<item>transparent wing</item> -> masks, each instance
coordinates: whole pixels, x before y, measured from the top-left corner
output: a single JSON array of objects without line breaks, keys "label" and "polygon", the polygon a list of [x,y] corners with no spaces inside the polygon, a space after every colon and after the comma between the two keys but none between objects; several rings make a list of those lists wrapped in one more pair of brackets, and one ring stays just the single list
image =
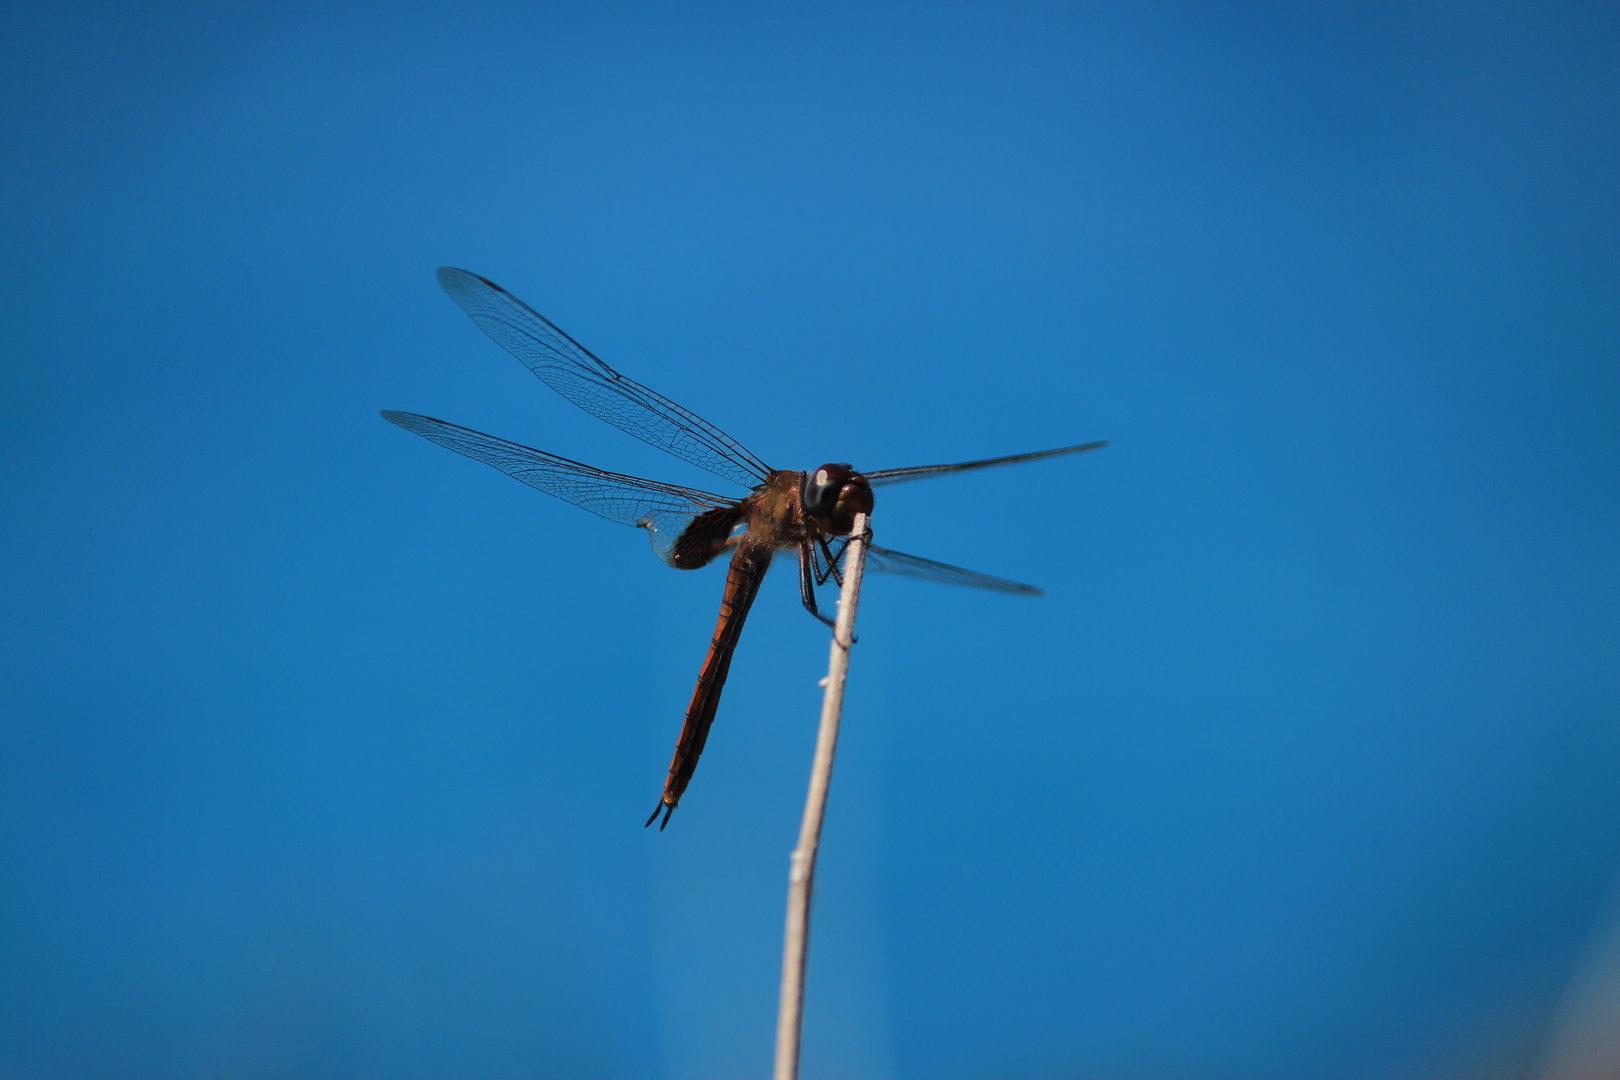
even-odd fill
[{"label": "transparent wing", "polygon": [[381,412],[384,419],[459,453],[492,466],[522,482],[614,522],[647,529],[660,559],[673,565],[672,548],[691,521],[707,512],[737,509],[737,500],[690,488],[612,473],[426,416],[389,410]]},{"label": "transparent wing", "polygon": [[706,470],[751,488],[767,480],[772,470],[730,436],[674,402],[615,371],[534,310],[491,281],[464,270],[445,267],[436,272],[441,286],[487,335],[527,366],[536,376],[578,407],[634,436]]},{"label": "transparent wing", "polygon": [[[866,568],[895,575],[911,577],[940,583],[979,588],[1021,595],[1042,595],[1042,590],[1033,586],[995,577],[869,544]],[[849,541],[842,540],[832,557],[841,569]]]},{"label": "transparent wing", "polygon": [[1087,451],[1107,446],[1106,440],[1063,448],[947,465],[936,465],[863,472],[870,485],[874,487],[944,474],[953,473],[1024,462]]}]

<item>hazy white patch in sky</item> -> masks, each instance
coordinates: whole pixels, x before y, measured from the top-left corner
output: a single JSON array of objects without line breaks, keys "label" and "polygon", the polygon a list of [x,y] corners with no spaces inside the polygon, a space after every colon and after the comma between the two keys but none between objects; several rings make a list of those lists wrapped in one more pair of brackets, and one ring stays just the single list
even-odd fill
[{"label": "hazy white patch in sky", "polygon": [[1620,1075],[1620,875],[1616,876],[1610,887],[1608,899],[1594,923],[1549,1031],[1534,1076],[1536,1080],[1613,1080]]}]

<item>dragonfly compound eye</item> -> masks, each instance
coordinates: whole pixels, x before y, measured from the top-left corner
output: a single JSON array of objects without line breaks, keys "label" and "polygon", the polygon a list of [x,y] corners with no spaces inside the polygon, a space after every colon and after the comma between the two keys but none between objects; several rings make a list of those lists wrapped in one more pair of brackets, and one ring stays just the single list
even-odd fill
[{"label": "dragonfly compound eye", "polygon": [[810,516],[821,519],[829,518],[836,508],[838,497],[844,485],[854,477],[853,470],[846,466],[835,464],[825,464],[807,476],[803,488],[802,501],[804,509]]}]

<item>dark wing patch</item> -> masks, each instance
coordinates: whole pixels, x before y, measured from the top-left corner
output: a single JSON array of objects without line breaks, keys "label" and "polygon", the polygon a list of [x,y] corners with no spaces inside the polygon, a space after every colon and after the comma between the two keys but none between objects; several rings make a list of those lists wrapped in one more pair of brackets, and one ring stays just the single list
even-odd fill
[{"label": "dark wing patch", "polygon": [[708,511],[693,519],[675,541],[665,560],[678,569],[695,569],[707,565],[723,552],[737,525],[743,520],[744,514],[738,507],[726,507]]}]

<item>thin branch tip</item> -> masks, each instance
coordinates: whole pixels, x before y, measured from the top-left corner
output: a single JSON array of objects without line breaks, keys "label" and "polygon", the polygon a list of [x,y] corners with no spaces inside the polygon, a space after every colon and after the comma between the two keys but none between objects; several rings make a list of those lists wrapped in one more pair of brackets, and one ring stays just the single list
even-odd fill
[{"label": "thin branch tip", "polygon": [[857,515],[848,546],[827,675],[818,682],[825,691],[806,805],[798,842],[790,858],[790,876],[774,1076],[775,1080],[797,1080],[800,1048],[810,907],[816,859],[834,760],[856,613],[871,531],[868,515]]}]

